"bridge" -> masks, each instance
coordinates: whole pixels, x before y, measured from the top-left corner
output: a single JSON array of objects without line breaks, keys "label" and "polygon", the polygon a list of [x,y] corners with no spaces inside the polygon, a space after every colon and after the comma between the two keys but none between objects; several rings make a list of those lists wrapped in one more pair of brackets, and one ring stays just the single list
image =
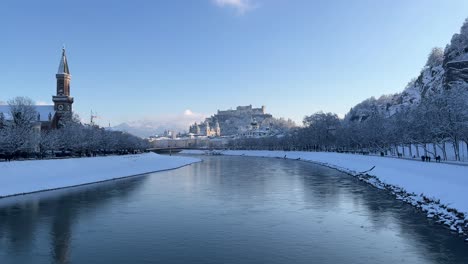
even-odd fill
[{"label": "bridge", "polygon": [[183,150],[196,150],[209,151],[218,150],[220,149],[208,148],[202,148],[184,147],[167,147],[163,148],[150,148],[146,150],[160,154],[173,154],[181,152]]}]

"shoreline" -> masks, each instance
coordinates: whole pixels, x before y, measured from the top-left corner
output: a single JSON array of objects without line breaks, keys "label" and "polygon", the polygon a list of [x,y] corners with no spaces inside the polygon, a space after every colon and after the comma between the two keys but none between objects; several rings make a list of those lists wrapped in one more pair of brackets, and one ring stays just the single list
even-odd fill
[{"label": "shoreline", "polygon": [[[397,184],[398,181],[392,181],[391,176],[380,177],[378,169],[379,165],[371,166],[370,162],[347,167],[342,165],[346,163],[346,157],[350,158],[352,154],[329,153],[307,152],[292,151],[288,152],[284,151],[254,151],[228,150],[216,152],[217,155],[271,158],[287,159],[307,162],[323,166],[343,172],[360,180],[369,184],[373,187],[383,190],[389,191],[396,199],[412,205],[425,213],[428,218],[447,227],[451,232],[464,237],[468,237],[468,211],[461,208],[452,207],[449,199],[441,201],[441,197],[437,197],[431,194],[426,194],[423,192],[416,193],[413,189],[413,184]],[[409,178],[413,175],[418,173],[419,164],[426,164],[406,160],[390,159],[390,163],[410,162],[410,167],[417,167],[404,176]],[[468,168],[461,166],[447,164],[433,163],[433,166],[447,166],[458,167],[456,172],[468,175]],[[206,155],[205,151],[184,150],[181,154]],[[356,160],[371,162],[377,157],[369,158],[365,156],[353,155],[358,157]],[[468,189],[468,184],[457,187],[462,187],[460,196],[468,196],[464,190]],[[388,173],[404,174],[404,168],[399,168]],[[333,156],[338,157],[338,160],[330,160],[326,161],[327,156]],[[466,201],[463,205],[468,205],[468,199],[460,198],[461,200]],[[444,179],[445,175],[439,175],[439,178]],[[422,174],[426,170],[420,170]],[[447,190],[448,193],[453,190]]]},{"label": "shoreline", "polygon": [[[152,173],[160,172],[178,169],[202,161],[199,159],[184,157],[165,156],[152,153],[121,156],[91,157],[84,159],[35,160],[16,162],[11,162],[0,164],[0,200],[7,198],[76,187],[89,185],[106,182],[141,176]],[[64,175],[70,166],[75,170],[68,175]],[[59,166],[64,165],[65,169],[63,168],[56,169],[54,166]],[[67,160],[69,164],[60,164]],[[32,181],[25,184],[21,184],[28,180]],[[34,171],[38,168],[42,169],[39,171]],[[13,190],[7,190],[10,186]]]},{"label": "shoreline", "polygon": [[20,193],[4,196],[0,196],[0,200],[2,199],[15,197],[33,194],[36,194],[50,191],[61,190],[70,188],[74,188],[84,186],[108,182],[122,180],[135,177],[143,176],[148,174],[162,172],[174,170],[188,166],[190,166],[197,162],[191,163],[177,167],[166,169],[154,171],[147,172],[133,175],[126,176],[115,178],[103,180],[99,181],[67,186],[54,188],[52,189],[46,189],[35,191],[24,193]]}]

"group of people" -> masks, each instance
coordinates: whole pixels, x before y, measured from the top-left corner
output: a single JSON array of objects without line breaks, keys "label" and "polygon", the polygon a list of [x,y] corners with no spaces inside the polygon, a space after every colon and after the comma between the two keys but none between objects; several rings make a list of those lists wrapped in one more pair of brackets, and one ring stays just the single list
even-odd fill
[{"label": "group of people", "polygon": [[[431,162],[431,157],[429,156],[421,156],[421,160],[424,162]],[[441,159],[440,155],[439,155],[435,157],[435,161],[438,162],[442,161],[441,160]]]},{"label": "group of people", "polygon": [[[421,160],[424,162],[431,162],[431,157],[427,155],[423,155],[422,157],[421,155]],[[437,162],[441,162],[441,157],[442,156],[438,155],[435,157],[435,161]],[[403,156],[403,154],[398,152],[397,154],[398,158],[402,158]],[[386,153],[382,152],[381,151],[380,156],[385,156],[385,154]],[[416,155],[413,155],[412,159],[416,159]]]},{"label": "group of people", "polygon": [[[431,156],[427,155],[423,155],[422,157],[421,155],[421,160],[424,162],[431,162]],[[442,156],[438,155],[435,157],[435,161],[437,162],[441,162],[441,157]],[[398,158],[402,158],[403,157],[402,153],[397,153],[398,157]],[[413,155],[413,159],[417,158],[416,157],[416,155]],[[382,151],[381,156],[383,156],[383,152]]]}]

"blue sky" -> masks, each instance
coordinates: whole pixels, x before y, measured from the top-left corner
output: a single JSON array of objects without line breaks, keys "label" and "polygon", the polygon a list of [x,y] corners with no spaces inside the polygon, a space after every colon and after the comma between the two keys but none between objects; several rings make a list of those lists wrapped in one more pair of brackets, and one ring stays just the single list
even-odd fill
[{"label": "blue sky", "polygon": [[145,119],[182,118],[184,111],[188,109],[195,113],[212,114],[218,109],[226,109],[240,105],[267,106],[267,110],[276,116],[289,117],[300,122],[305,115],[321,110],[345,114],[352,106],[369,97],[402,91],[407,82],[418,75],[432,47],[446,45],[468,15],[468,1],[464,0],[334,0],[324,1],[302,0],[131,0],[31,1],[8,0],[0,2],[0,73],[0,102],[19,95],[26,95],[39,102],[51,102],[51,96],[55,91],[55,73],[57,69],[62,45],[66,46],[72,77],[72,94],[75,98],[74,108],[85,119],[90,110],[98,111],[103,124]]}]

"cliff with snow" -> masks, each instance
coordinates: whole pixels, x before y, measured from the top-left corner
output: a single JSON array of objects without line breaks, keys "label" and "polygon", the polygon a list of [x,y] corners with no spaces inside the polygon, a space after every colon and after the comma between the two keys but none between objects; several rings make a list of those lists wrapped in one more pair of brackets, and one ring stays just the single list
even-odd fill
[{"label": "cliff with snow", "polygon": [[411,108],[416,106],[425,98],[441,93],[445,89],[450,89],[453,85],[468,87],[468,20],[467,18],[459,33],[454,35],[445,49],[438,48],[434,48],[429,55],[428,59],[419,76],[411,81],[402,92],[391,95],[384,95],[378,98],[372,97],[363,101],[351,109],[344,119],[351,121],[363,121],[373,114],[377,113],[388,118],[404,108]]}]

